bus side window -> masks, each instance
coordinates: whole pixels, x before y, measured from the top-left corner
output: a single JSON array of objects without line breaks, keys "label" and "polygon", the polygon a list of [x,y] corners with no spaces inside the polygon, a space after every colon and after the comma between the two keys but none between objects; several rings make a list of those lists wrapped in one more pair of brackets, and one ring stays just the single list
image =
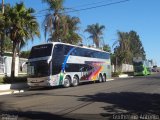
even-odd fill
[{"label": "bus side window", "polygon": [[77,54],[77,50],[76,49],[72,51],[71,55],[76,56]]},{"label": "bus side window", "polygon": [[53,54],[52,58],[53,56],[52,61],[52,75],[54,75],[60,73],[62,66],[62,64],[64,60],[64,49],[62,48],[64,48],[62,44],[58,44],[54,46]]},{"label": "bus side window", "polygon": [[73,47],[71,46],[64,45],[64,55],[67,55],[69,52]]}]

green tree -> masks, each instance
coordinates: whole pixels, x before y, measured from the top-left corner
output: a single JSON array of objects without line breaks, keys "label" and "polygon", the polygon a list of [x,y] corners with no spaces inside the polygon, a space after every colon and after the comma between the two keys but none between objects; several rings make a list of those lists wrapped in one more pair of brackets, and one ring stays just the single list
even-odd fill
[{"label": "green tree", "polygon": [[21,51],[20,56],[22,58],[28,58],[30,53],[30,51]]},{"label": "green tree", "polygon": [[106,44],[103,46],[103,50],[107,52],[111,52],[111,49],[109,45],[107,44]]},{"label": "green tree", "polygon": [[116,51],[116,55],[120,57],[118,57],[119,59],[119,63],[130,63],[131,54],[130,45],[131,40],[129,39],[131,39],[129,34],[126,32],[121,32],[119,31],[117,32],[118,36],[118,41],[117,42],[119,43],[119,47],[115,49]]},{"label": "green tree", "polygon": [[[1,48],[0,53],[1,51],[0,55],[3,56],[4,50],[4,46],[5,32],[5,18],[4,14],[0,13],[0,46]],[[5,9],[11,6],[6,5]],[[0,3],[0,9],[2,9],[2,5]]]},{"label": "green tree", "polygon": [[[145,59],[145,53],[144,48],[141,42],[139,37],[135,31],[126,32],[122,32],[118,31],[117,33],[118,35],[118,39],[114,44],[115,46],[118,42],[118,44],[114,49],[114,55],[113,59],[117,59],[112,61],[115,61],[113,62],[117,61],[117,62],[120,66],[122,63],[131,64],[132,64],[133,57],[143,57],[141,58]],[[115,64],[117,63],[113,63]]]},{"label": "green tree", "polygon": [[1,56],[3,56],[4,48],[4,39],[3,41],[4,37],[5,34],[4,33],[5,24],[4,17],[1,13],[0,18],[0,46],[1,50],[0,48]]},{"label": "green tree", "polygon": [[105,30],[105,26],[103,25],[99,25],[97,22],[96,24],[88,25],[86,29],[85,28],[85,32],[88,32],[90,34],[89,39],[90,37],[93,41],[94,44],[95,42],[96,47],[99,48],[100,44],[100,40],[101,40],[103,33],[104,28]]},{"label": "green tree", "polygon": [[42,2],[47,3],[49,7],[49,13],[46,15],[43,25],[45,28],[45,32],[48,31],[50,32],[50,36],[54,35],[53,34],[53,30],[55,35],[53,36],[55,37],[54,40],[55,41],[59,40],[60,38],[59,39],[60,33],[59,34],[60,30],[60,26],[62,22],[62,18],[60,13],[64,10],[63,3],[64,5],[64,0],[42,0]]},{"label": "green tree", "polygon": [[17,4],[9,9],[7,13],[6,11],[4,15],[5,17],[5,28],[8,34],[8,35],[13,43],[13,47],[12,52],[13,52],[12,59],[11,76],[13,79],[14,77],[15,69],[14,71],[15,65],[15,59],[17,51],[18,49],[19,51],[19,46],[20,46],[26,42],[28,40],[33,39],[34,36],[40,36],[39,27],[38,23],[36,19],[32,14],[35,12],[34,9],[30,8],[27,9],[23,3],[18,4],[17,2]]},{"label": "green tree", "polygon": [[4,51],[9,52],[11,52],[13,48],[11,47],[13,47],[12,42],[9,37],[5,37],[4,44]]},{"label": "green tree", "polygon": [[64,8],[63,6],[64,0],[42,0],[42,1],[47,3],[49,6],[50,13],[46,15],[45,19],[43,23],[44,30],[45,34],[45,39],[48,31],[49,33],[50,31],[50,36],[48,40],[51,41],[59,41],[73,44],[77,44],[77,43],[82,41],[81,37],[78,35],[77,30],[79,30],[78,24],[80,23],[80,19],[77,17],[72,17],[68,15],[64,14]]},{"label": "green tree", "polygon": [[146,59],[146,55],[144,49],[144,48],[140,39],[139,35],[136,35],[138,34],[134,31],[130,31],[129,33],[131,40],[130,44],[132,55],[133,53],[133,57],[142,57],[142,59]]},{"label": "green tree", "polygon": [[[80,19],[77,17],[72,17],[68,15],[65,16],[65,15],[62,16],[64,17],[63,24],[61,24],[59,32],[60,32],[60,36],[59,36],[61,40],[61,42],[71,43],[72,44],[76,44],[82,41],[82,40],[78,33],[77,32],[79,29],[78,24],[80,23]],[[55,31],[52,37],[52,39],[55,38]]]}]

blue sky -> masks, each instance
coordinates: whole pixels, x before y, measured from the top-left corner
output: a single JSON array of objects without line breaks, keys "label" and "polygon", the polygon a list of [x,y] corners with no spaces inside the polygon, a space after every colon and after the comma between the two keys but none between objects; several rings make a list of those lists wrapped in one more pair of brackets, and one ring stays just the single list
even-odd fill
[{"label": "blue sky", "polygon": [[[79,17],[81,21],[81,24],[79,25],[80,29],[81,36],[83,39],[83,43],[86,44],[92,43],[92,41],[88,39],[88,34],[83,32],[87,25],[98,23],[102,25],[105,25],[106,29],[104,31],[104,36],[103,36],[105,43],[110,45],[111,47],[113,44],[117,39],[117,31],[128,32],[132,30],[136,31],[138,35],[139,35],[145,50],[146,51],[147,59],[152,59],[156,61],[159,66],[160,64],[160,56],[158,53],[160,50],[159,43],[158,45],[160,38],[160,14],[159,16],[160,8],[160,0],[129,0],[128,2],[107,6],[99,8],[82,11],[71,13],[67,13],[70,15]],[[64,6],[67,8],[72,8],[75,10],[81,9],[94,6],[110,3],[120,1],[122,0],[65,0],[65,2]],[[24,1],[26,7],[30,7],[34,8],[37,12],[41,10],[47,9],[47,5],[41,2],[41,0],[5,0],[5,3],[9,3],[13,5],[17,2]],[[35,42],[30,42],[27,44],[29,45],[24,48],[24,50],[30,49],[32,45],[34,45],[39,44],[44,42],[44,39],[43,30],[41,30],[41,38],[35,38]],[[43,14],[39,14],[36,16],[43,16],[41,17],[37,17],[38,20],[40,24],[41,25],[44,19],[43,15],[46,13],[44,11]],[[91,3],[96,3],[98,4],[94,4],[91,6],[86,6],[86,4],[93,4]],[[101,2],[101,4],[99,4],[96,2]],[[85,7],[81,7],[84,6],[85,4]]]}]

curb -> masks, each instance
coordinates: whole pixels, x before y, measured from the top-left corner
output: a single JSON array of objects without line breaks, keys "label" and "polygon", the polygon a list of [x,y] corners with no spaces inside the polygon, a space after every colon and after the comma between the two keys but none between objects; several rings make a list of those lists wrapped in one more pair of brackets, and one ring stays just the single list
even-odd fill
[{"label": "curb", "polygon": [[21,93],[25,91],[23,90],[11,90],[7,91],[0,91],[0,95],[3,95],[12,94]]},{"label": "curb", "polygon": [[116,79],[114,79],[108,79],[105,81],[112,81]]},{"label": "curb", "polygon": [[121,78],[127,78],[128,76],[128,74],[122,74],[117,77]]},{"label": "curb", "polygon": [[13,94],[20,93],[25,92],[23,91],[29,87],[27,84],[28,83],[15,83],[13,84],[4,84],[0,85],[0,95]]},{"label": "curb", "polygon": [[6,84],[0,85],[0,91],[9,90],[16,89],[14,90],[19,90],[28,88],[28,87],[27,83],[15,83],[13,84]]}]

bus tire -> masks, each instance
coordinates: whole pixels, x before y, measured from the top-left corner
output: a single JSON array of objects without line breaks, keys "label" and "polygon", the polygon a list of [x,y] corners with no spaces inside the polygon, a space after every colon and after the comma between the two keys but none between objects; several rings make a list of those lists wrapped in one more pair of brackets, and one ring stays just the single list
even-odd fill
[{"label": "bus tire", "polygon": [[106,75],[104,73],[103,78],[103,82],[106,82]]},{"label": "bus tire", "polygon": [[100,73],[98,81],[99,83],[103,82],[103,79],[101,74]]},{"label": "bus tire", "polygon": [[72,86],[74,87],[78,86],[79,82],[79,80],[77,76],[75,76],[73,77]]},{"label": "bus tire", "polygon": [[63,88],[64,87],[66,88],[70,87],[71,83],[71,80],[69,76],[66,76],[64,80]]}]

